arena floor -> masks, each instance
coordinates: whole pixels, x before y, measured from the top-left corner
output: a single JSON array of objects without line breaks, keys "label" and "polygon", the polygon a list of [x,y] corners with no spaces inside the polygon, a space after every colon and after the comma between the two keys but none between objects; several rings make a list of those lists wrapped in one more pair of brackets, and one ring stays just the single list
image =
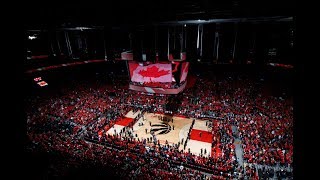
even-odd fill
[{"label": "arena floor", "polygon": [[[207,126],[205,121],[196,119],[193,128],[191,129],[190,138],[185,149],[183,145],[188,135],[189,130],[191,127],[193,119],[184,117],[174,116],[170,116],[162,114],[152,113],[144,113],[144,116],[139,119],[133,126],[133,133],[135,137],[140,139],[140,140],[153,137],[150,131],[153,131],[156,139],[160,141],[160,144],[165,144],[167,140],[170,146],[174,143],[177,144],[180,142],[179,150],[183,150],[187,152],[189,148],[191,153],[199,155],[201,154],[201,148],[203,151],[203,156],[207,156],[211,155],[211,150],[212,134],[210,130]],[[130,122],[126,122],[136,117],[139,113],[139,111],[135,113],[129,111],[126,116],[128,119],[121,123],[117,124],[106,133],[110,134],[114,134],[114,132],[118,132],[126,126]],[[166,117],[166,120],[158,119],[162,117]],[[183,138],[183,144],[181,143]],[[206,148],[206,153],[204,153],[205,151]]]}]

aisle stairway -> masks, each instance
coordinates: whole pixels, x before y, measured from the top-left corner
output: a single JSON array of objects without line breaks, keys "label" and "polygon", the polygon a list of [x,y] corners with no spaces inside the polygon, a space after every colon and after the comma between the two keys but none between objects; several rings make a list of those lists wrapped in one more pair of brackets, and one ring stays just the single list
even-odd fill
[{"label": "aisle stairway", "polygon": [[[235,151],[238,163],[243,167],[243,150],[241,145],[241,141],[240,138],[236,137],[234,137],[234,139]],[[238,134],[238,130],[236,126],[232,126],[233,135],[234,134]]]}]

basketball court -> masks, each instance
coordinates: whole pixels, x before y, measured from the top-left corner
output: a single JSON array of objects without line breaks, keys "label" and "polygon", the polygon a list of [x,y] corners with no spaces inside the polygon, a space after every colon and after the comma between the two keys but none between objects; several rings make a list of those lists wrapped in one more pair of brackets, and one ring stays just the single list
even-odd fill
[{"label": "basketball court", "polygon": [[[133,131],[134,137],[140,140],[149,138],[157,141],[159,140],[160,144],[165,145],[167,140],[169,145],[177,144],[180,142],[179,150],[183,150],[185,152],[189,151],[194,154],[199,155],[201,154],[201,148],[204,156],[210,156],[212,147],[212,135],[211,130],[207,126],[206,121],[200,120],[195,119],[192,129],[190,129],[194,119],[189,118],[185,117],[165,115],[166,114],[150,113],[146,112],[133,126]],[[108,134],[114,134],[115,130],[117,133],[126,126],[125,125],[122,119],[121,121],[108,131]],[[140,112],[133,113],[131,111],[127,113],[126,118],[135,118]],[[190,138],[187,142],[186,148],[184,148],[185,141],[188,137],[189,130],[190,132]]]}]

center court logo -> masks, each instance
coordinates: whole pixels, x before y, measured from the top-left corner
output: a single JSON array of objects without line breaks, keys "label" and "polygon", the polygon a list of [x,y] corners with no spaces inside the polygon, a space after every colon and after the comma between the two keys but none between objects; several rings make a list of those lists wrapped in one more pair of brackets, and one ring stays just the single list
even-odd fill
[{"label": "center court logo", "polygon": [[159,135],[162,134],[166,134],[170,132],[171,130],[171,126],[169,124],[165,123],[160,123],[162,124],[153,124],[151,127],[150,133],[151,132],[152,132]]}]

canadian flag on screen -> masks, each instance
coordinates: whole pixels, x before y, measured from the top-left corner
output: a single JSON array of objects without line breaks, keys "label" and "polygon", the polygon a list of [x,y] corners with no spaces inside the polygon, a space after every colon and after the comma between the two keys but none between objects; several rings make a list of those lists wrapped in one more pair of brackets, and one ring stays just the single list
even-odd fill
[{"label": "canadian flag on screen", "polygon": [[168,63],[169,64],[153,64],[145,66],[138,66],[140,65],[130,67],[130,70],[132,73],[131,81],[136,82],[172,82],[172,65]]},{"label": "canadian flag on screen", "polygon": [[47,86],[48,84],[48,83],[44,81],[41,81],[37,83],[39,86],[44,87],[42,86]]}]

